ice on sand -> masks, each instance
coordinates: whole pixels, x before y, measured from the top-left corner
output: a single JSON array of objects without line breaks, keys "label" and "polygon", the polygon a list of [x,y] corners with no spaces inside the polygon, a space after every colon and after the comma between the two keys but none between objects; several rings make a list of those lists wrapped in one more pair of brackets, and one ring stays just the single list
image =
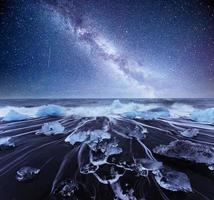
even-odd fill
[{"label": "ice on sand", "polygon": [[44,105],[40,107],[39,108],[36,114],[37,117],[57,117],[64,116],[65,114],[65,109],[62,107],[57,105],[53,105],[49,104],[51,105]]},{"label": "ice on sand", "polygon": [[60,122],[56,121],[52,122],[44,123],[44,124],[39,132],[36,133],[39,134],[43,134],[48,136],[51,135],[61,134],[63,133],[65,128],[64,129],[64,125],[63,127]]},{"label": "ice on sand", "polygon": [[214,108],[207,108],[209,109],[201,110],[197,110],[191,113],[191,116],[190,116],[192,120],[194,120],[198,122],[212,124],[214,123]]},{"label": "ice on sand", "polygon": [[11,143],[11,137],[2,137],[4,138],[0,138],[0,150],[9,149],[15,147],[15,145],[12,141]]},{"label": "ice on sand", "polygon": [[163,155],[167,157],[177,158],[178,159],[182,159],[196,163],[204,164],[207,165],[210,170],[214,164],[214,147],[209,146],[191,142],[186,140],[177,140],[172,142],[168,145],[161,145],[153,149],[153,152],[158,154]]},{"label": "ice on sand", "polygon": [[4,116],[5,117],[1,120],[6,122],[15,121],[19,121],[28,119],[29,117],[28,115],[22,114],[16,111],[12,110],[11,110]]},{"label": "ice on sand", "polygon": [[195,128],[191,128],[193,129],[188,129],[184,131],[180,132],[182,136],[189,138],[191,138],[197,136],[199,132],[199,130]]},{"label": "ice on sand", "polygon": [[189,179],[186,174],[165,167],[160,170],[154,171],[155,179],[160,186],[165,189],[172,191],[179,191],[188,192],[192,192],[191,184],[190,183]]},{"label": "ice on sand", "polygon": [[71,180],[64,180],[59,183],[58,184],[54,190],[54,196],[58,197],[60,199],[79,199],[76,197],[76,193],[79,189],[79,188],[78,184]]},{"label": "ice on sand", "polygon": [[96,130],[92,131],[87,131],[77,132],[69,135],[65,140],[67,142],[68,142],[73,145],[78,142],[87,142],[87,143],[91,142],[95,142],[102,141],[104,139],[110,139],[111,137],[111,136],[108,132],[101,130]]},{"label": "ice on sand", "polygon": [[40,170],[40,169],[27,166],[28,167],[23,167],[19,170],[17,171],[16,176],[17,181],[21,182],[28,181],[33,179],[39,174]]}]

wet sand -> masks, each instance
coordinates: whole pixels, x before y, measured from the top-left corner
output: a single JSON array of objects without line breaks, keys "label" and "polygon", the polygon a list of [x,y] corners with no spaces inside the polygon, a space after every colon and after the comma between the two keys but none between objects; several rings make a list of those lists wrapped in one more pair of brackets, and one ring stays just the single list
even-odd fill
[{"label": "wet sand", "polygon": [[[147,157],[145,150],[142,146],[142,142],[152,153],[152,149],[162,144],[166,145],[175,140],[188,140],[197,143],[208,145],[214,147],[214,126],[210,125],[201,125],[186,119],[168,120],[164,119],[154,120],[145,120],[139,119],[133,120],[122,118],[114,119],[115,123],[109,123],[109,130],[112,138],[116,138],[123,152],[116,155],[112,155],[108,157],[108,164],[102,164],[96,172],[101,177],[108,177],[111,170],[109,166],[115,166],[120,174],[124,174],[114,184],[102,184],[93,173],[87,174],[82,174],[79,169],[90,161],[90,150],[87,144],[83,143],[77,143],[73,145],[64,141],[67,136],[73,132],[78,126],[80,130],[91,130],[102,129],[105,123],[113,120],[106,117],[92,118],[80,118],[76,119],[72,117],[52,118],[38,118],[15,122],[0,122],[0,133],[1,137],[12,137],[11,140],[15,143],[15,148],[0,150],[0,199],[7,200],[24,200],[53,199],[75,199],[88,200],[86,199],[107,200],[114,199],[116,195],[114,189],[115,184],[119,182],[123,191],[133,191],[133,195],[138,200],[146,199],[150,200],[155,199],[189,200],[214,199],[214,171],[209,170],[206,166],[197,164],[190,162],[158,155],[153,153],[154,158],[163,163],[163,165],[184,173],[189,177],[193,192],[173,192],[160,187],[155,180],[153,174],[149,172],[148,177],[140,176],[135,172],[116,166],[117,162],[132,162],[132,158],[142,158]],[[52,121],[59,121],[65,128],[65,134],[47,136],[45,135],[36,135],[35,133],[40,130],[43,124]],[[16,171],[25,166],[29,166],[41,169],[38,175],[32,180],[24,182],[20,182],[16,180]],[[72,181],[76,184],[77,188],[71,196],[63,197],[59,191],[60,185],[63,181]],[[133,138],[127,138],[128,133],[135,128],[136,124],[140,125],[147,129],[146,137],[140,140]],[[184,129],[196,127],[199,129],[199,134],[193,138],[185,138],[178,132]],[[82,122],[86,122],[82,127]],[[129,197],[130,200],[135,198]]]}]

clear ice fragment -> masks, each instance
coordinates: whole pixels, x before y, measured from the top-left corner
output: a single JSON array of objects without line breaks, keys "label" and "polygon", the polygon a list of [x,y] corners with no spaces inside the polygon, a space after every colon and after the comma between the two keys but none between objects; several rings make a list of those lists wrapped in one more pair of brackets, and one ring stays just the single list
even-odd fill
[{"label": "clear ice fragment", "polygon": [[172,142],[168,145],[161,145],[153,149],[153,152],[163,156],[175,158],[180,159],[182,159],[196,163],[204,164],[208,166],[208,167],[214,165],[214,148],[210,146],[201,144],[195,143],[185,140],[177,140]]},{"label": "clear ice fragment", "polygon": [[155,171],[154,170],[155,178],[155,179],[160,186],[165,189],[172,191],[179,191],[188,192],[192,192],[192,190],[191,185],[187,176],[187,175],[181,172],[176,171],[169,168],[163,168],[163,169]]},{"label": "clear ice fragment", "polygon": [[17,171],[16,176],[17,181],[21,182],[28,181],[33,179],[39,174],[40,170],[40,169],[27,166],[28,167],[23,167],[19,170]]},{"label": "clear ice fragment", "polygon": [[39,134],[43,134],[48,136],[51,135],[61,134],[63,133],[65,128],[64,129],[64,125],[63,127],[60,122],[56,121],[52,122],[44,123],[44,126],[43,124],[42,129],[38,132],[36,133]]}]

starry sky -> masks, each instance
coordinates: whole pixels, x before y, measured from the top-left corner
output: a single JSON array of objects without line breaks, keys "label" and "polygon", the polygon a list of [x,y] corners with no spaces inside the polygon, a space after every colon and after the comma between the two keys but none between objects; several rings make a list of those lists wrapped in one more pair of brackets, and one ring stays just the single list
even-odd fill
[{"label": "starry sky", "polygon": [[201,98],[214,97],[214,2],[209,0],[76,0],[3,0],[0,4],[0,98],[151,98]]}]

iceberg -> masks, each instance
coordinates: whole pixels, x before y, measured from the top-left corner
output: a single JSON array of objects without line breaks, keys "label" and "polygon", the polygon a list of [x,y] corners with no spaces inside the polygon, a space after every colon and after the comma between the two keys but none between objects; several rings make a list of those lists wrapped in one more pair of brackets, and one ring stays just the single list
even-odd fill
[{"label": "iceberg", "polygon": [[22,114],[16,111],[12,110],[11,110],[3,117],[2,121],[8,122],[13,121],[19,121],[28,119],[29,117],[28,115]]},{"label": "iceberg", "polygon": [[167,157],[177,158],[178,159],[182,159],[196,163],[203,164],[207,165],[210,170],[214,164],[214,147],[209,146],[195,143],[185,140],[177,140],[172,142],[168,145],[161,145],[153,149],[153,152],[159,154],[159,155],[163,155]]},{"label": "iceberg", "polygon": [[51,105],[46,105],[39,107],[39,108],[36,114],[37,117],[60,117],[65,115],[65,109],[62,107],[57,105],[53,105],[49,104]]},{"label": "iceberg", "polygon": [[27,166],[28,167],[23,167],[19,170],[17,171],[16,176],[17,181],[21,182],[28,181],[33,179],[39,174],[40,170],[41,169],[34,168]]},{"label": "iceberg", "polygon": [[184,131],[180,132],[182,136],[189,138],[192,138],[198,135],[199,131],[198,129],[194,128],[192,129],[188,129]]},{"label": "iceberg", "polygon": [[189,179],[186,174],[165,167],[160,170],[154,171],[155,179],[160,186],[165,189],[172,191],[179,191],[188,192],[192,192],[191,184],[190,183]]},{"label": "iceberg", "polygon": [[214,122],[214,108],[207,108],[209,109],[201,110],[197,110],[191,113],[191,114],[190,118],[195,121],[203,123],[213,124]]},{"label": "iceberg", "polygon": [[38,132],[35,134],[43,134],[48,136],[50,135],[63,134],[65,128],[59,123],[61,122],[56,121],[52,122],[44,123],[44,126],[43,124],[42,129]]}]

